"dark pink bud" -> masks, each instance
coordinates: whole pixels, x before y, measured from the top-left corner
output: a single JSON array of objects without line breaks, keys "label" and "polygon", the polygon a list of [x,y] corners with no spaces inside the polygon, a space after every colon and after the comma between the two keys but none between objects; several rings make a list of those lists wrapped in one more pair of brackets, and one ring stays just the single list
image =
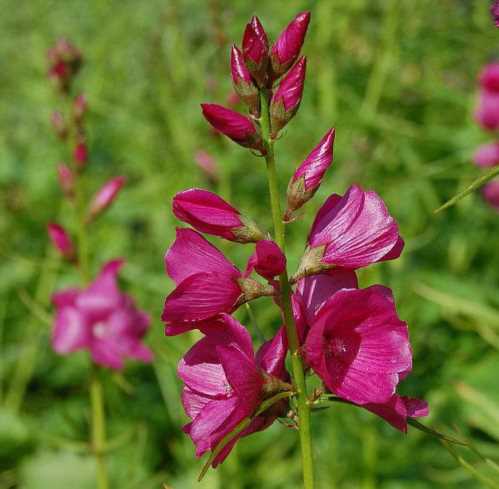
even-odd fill
[{"label": "dark pink bud", "polygon": [[272,136],[276,137],[279,131],[288,123],[298,110],[302,98],[303,92],[306,69],[306,58],[302,57],[285,76],[280,83],[272,98],[270,107]]},{"label": "dark pink bud", "polygon": [[215,159],[207,152],[203,150],[198,150],[195,154],[195,161],[197,165],[205,174],[209,179],[215,182],[218,181],[219,175],[219,171],[217,163]]},{"label": "dark pink bud", "polygon": [[243,37],[242,45],[243,51],[243,56],[247,67],[252,76],[260,87],[266,86],[268,76],[267,70],[269,59],[269,45],[266,33],[261,23],[255,15],[247,25]]},{"label": "dark pink bud", "polygon": [[235,46],[233,46],[231,52],[231,70],[234,89],[241,100],[248,106],[250,111],[255,117],[259,117],[260,104],[259,93],[257,88],[254,84],[248,69],[245,64],[241,51]]},{"label": "dark pink bud", "polygon": [[99,215],[111,205],[115,200],[118,194],[125,183],[126,180],[124,176],[120,176],[110,180],[106,183],[103,186],[94,196],[90,204],[88,221],[90,221]]},{"label": "dark pink bud", "polygon": [[63,164],[59,164],[57,169],[58,173],[58,177],[60,186],[64,193],[68,198],[72,198],[74,194],[74,176],[72,171],[67,165]]},{"label": "dark pink bud", "polygon": [[310,12],[302,12],[295,17],[281,34],[272,47],[271,52],[271,60],[273,73],[276,79],[286,72],[292,65],[298,57],[304,41],[310,19]]},{"label": "dark pink bud", "polygon": [[288,205],[287,217],[290,217],[294,211],[298,209],[313,197],[321,183],[323,177],[333,160],[333,145],[335,137],[335,129],[330,129],[318,144],[296,170],[288,185],[287,195]]},{"label": "dark pink bud", "polygon": [[219,236],[232,241],[243,243],[255,242],[264,238],[263,234],[252,221],[242,216],[237,209],[233,207],[216,194],[202,189],[189,189],[175,195],[173,199],[173,212],[177,218],[192,225],[197,230],[201,232]]},{"label": "dark pink bud", "polygon": [[276,243],[270,240],[262,240],[257,242],[254,254],[250,257],[245,274],[247,276],[254,270],[261,276],[269,280],[271,280],[282,273],[286,267],[286,257]]},{"label": "dark pink bud", "polygon": [[478,105],[475,114],[475,119],[484,129],[493,131],[499,129],[499,92],[495,92],[483,89],[481,89],[479,96]]},{"label": "dark pink bud", "polygon": [[82,63],[82,57],[80,51],[66,39],[60,39],[48,52],[48,57],[51,64],[49,71],[49,76],[56,84],[61,91],[68,92],[72,79],[76,74],[80,68]]},{"label": "dark pink bud", "polygon": [[490,8],[491,15],[495,24],[495,26],[499,28],[499,0],[495,0],[492,4]]},{"label": "dark pink bud", "polygon": [[53,128],[57,135],[61,140],[65,140],[67,136],[68,132],[67,126],[65,122],[63,114],[59,111],[54,111],[51,116],[51,123]]},{"label": "dark pink bud", "polygon": [[264,153],[265,151],[261,137],[257,132],[256,127],[250,119],[236,112],[216,104],[201,104],[203,115],[214,128],[242,146],[254,149]]},{"label": "dark pink bud", "polygon": [[482,193],[483,197],[489,205],[499,212],[499,180],[495,180],[488,183],[483,187]]},{"label": "dark pink bud", "polygon": [[74,119],[78,122],[79,122],[83,119],[84,115],[87,110],[87,102],[86,98],[83,94],[79,94],[74,100],[73,105],[73,113]]},{"label": "dark pink bud", "polygon": [[495,62],[487,65],[485,67],[481,72],[479,78],[480,86],[484,89],[493,92],[499,92],[499,62]]},{"label": "dark pink bud", "polygon": [[57,224],[53,223],[48,223],[48,232],[53,245],[64,258],[70,261],[73,261],[75,257],[75,249],[72,241],[69,235],[65,229],[61,226]]},{"label": "dark pink bud", "polygon": [[88,149],[86,143],[83,141],[79,141],[74,148],[73,153],[73,158],[77,166],[81,168],[84,167],[88,160]]},{"label": "dark pink bud", "polygon": [[474,162],[477,166],[484,167],[491,167],[499,165],[499,143],[494,142],[494,143],[485,144],[480,146],[475,152],[473,158]]}]

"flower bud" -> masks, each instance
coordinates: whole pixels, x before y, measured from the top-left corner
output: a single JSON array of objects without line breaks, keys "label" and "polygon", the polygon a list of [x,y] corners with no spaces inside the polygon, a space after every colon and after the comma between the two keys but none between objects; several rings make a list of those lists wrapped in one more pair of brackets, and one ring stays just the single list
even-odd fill
[{"label": "flower bud", "polygon": [[281,34],[272,47],[270,56],[274,78],[277,78],[284,74],[292,65],[298,57],[304,41],[310,19],[310,12],[302,12],[295,17]]},{"label": "flower bud", "polygon": [[491,92],[499,92],[499,62],[494,62],[485,66],[481,72],[479,76],[479,81],[481,88],[487,90]]},{"label": "flower bud", "polygon": [[259,151],[263,154],[265,153],[264,144],[253,123],[250,119],[236,112],[216,104],[201,104],[203,115],[214,128],[242,146],[254,149]]},{"label": "flower bud", "polygon": [[68,198],[72,198],[74,194],[74,176],[72,171],[67,165],[63,164],[59,164],[57,169],[59,182],[61,188],[64,193]]},{"label": "flower bud", "polygon": [[73,158],[75,163],[78,167],[83,168],[86,164],[88,160],[88,149],[86,143],[81,139],[74,148],[73,153]]},{"label": "flower bud", "polygon": [[258,89],[253,83],[251,76],[244,62],[243,56],[240,50],[235,46],[233,46],[231,52],[231,71],[234,89],[239,97],[249,108],[250,113],[257,117],[259,116],[260,108],[260,102]]},{"label": "flower bud", "polygon": [[87,102],[86,98],[83,94],[79,94],[74,100],[73,105],[73,116],[76,122],[79,123],[83,120],[84,114],[86,113],[87,109]]},{"label": "flower bud", "polygon": [[124,176],[119,176],[112,179],[105,183],[93,198],[90,204],[89,215],[87,220],[90,221],[99,215],[113,203],[126,180]]},{"label": "flower bud", "polygon": [[494,143],[485,144],[480,146],[475,152],[473,158],[474,162],[477,166],[484,167],[491,167],[499,165],[499,143],[494,142]]},{"label": "flower bud", "polygon": [[217,182],[219,178],[219,171],[216,160],[207,152],[203,150],[197,150],[194,157],[197,165],[202,171],[208,179],[214,182]]},{"label": "flower bud", "polygon": [[51,116],[51,123],[54,130],[56,134],[61,140],[65,140],[67,136],[68,132],[67,126],[65,122],[63,114],[59,111],[54,111]]},{"label": "flower bud", "polygon": [[73,261],[75,258],[75,249],[71,239],[69,235],[65,229],[61,226],[57,224],[53,223],[48,223],[48,233],[53,245],[62,256],[69,261]]},{"label": "flower bud", "polygon": [[499,212],[499,180],[495,180],[486,184],[483,188],[482,193],[483,197],[490,206]]},{"label": "flower bud", "polygon": [[272,137],[276,137],[279,131],[288,123],[298,110],[302,97],[303,92],[306,68],[306,58],[302,57],[285,76],[280,83],[272,98],[270,107],[271,123],[271,132]]},{"label": "flower bud", "polygon": [[206,190],[193,188],[176,194],[173,200],[173,212],[177,218],[191,225],[197,230],[201,232],[221,237],[231,241],[242,243],[254,242],[263,239],[264,235],[252,221],[241,216],[238,210],[233,207],[217,195]]},{"label": "flower bud", "polygon": [[61,91],[66,92],[69,90],[73,77],[76,75],[80,68],[82,63],[82,57],[80,51],[66,39],[59,39],[55,45],[48,52],[48,56],[50,63],[49,73],[49,78],[54,81],[56,85]]},{"label": "flower bud", "polygon": [[333,160],[333,145],[335,137],[335,130],[331,128],[295,172],[288,185],[287,196],[288,205],[287,218],[291,217],[292,213],[298,209],[311,199],[319,187],[323,177]]},{"label": "flower bud", "polygon": [[475,114],[476,121],[486,130],[494,131],[499,129],[499,92],[493,92],[488,90],[482,89],[479,95],[479,99],[477,108]]},{"label": "flower bud", "polygon": [[269,280],[271,280],[282,273],[286,267],[286,257],[276,243],[270,240],[262,240],[257,242],[254,254],[250,258],[247,265],[245,276],[247,276],[254,270],[261,276]]},{"label": "flower bud", "polygon": [[266,33],[258,17],[254,16],[247,25],[243,37],[242,45],[243,51],[243,56],[247,67],[252,76],[260,87],[266,86],[268,79],[267,66],[268,68],[269,57],[268,53],[269,49],[269,45]]},{"label": "flower bud", "polygon": [[499,0],[495,0],[492,4],[490,8],[491,15],[493,19],[494,23],[497,28],[499,28]]}]

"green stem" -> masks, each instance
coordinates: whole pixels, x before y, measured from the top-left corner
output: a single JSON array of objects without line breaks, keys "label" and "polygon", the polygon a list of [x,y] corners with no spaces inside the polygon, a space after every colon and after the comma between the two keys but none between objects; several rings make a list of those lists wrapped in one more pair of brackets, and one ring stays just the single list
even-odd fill
[{"label": "green stem", "polygon": [[[310,409],[308,403],[305,376],[303,364],[300,354],[298,335],[292,311],[291,298],[292,291],[286,269],[280,276],[281,300],[284,319],[291,357],[293,385],[297,395],[297,403],[299,422],[299,432],[301,448],[304,489],[314,489],[314,482],[312,448],[310,424]],[[279,188],[274,153],[274,142],[270,135],[269,93],[262,93],[262,116],[260,121],[263,138],[266,144],[267,152],[265,156],[268,182],[275,239],[280,248],[285,252],[285,227],[282,217]]]},{"label": "green stem", "polygon": [[101,383],[99,378],[98,367],[94,367],[90,384],[90,395],[92,416],[91,435],[91,446],[96,460],[97,482],[97,489],[108,489],[109,487],[105,458],[106,438],[105,417],[103,396]]}]

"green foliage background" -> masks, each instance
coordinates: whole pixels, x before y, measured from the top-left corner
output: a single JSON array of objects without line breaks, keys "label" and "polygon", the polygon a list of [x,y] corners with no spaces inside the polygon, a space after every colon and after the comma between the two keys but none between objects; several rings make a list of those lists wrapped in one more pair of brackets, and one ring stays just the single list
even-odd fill
[{"label": "green foliage background", "polygon": [[[67,36],[84,51],[85,63],[76,87],[86,93],[91,107],[87,123],[92,158],[84,184],[89,195],[109,176],[126,175],[129,183],[112,209],[95,226],[90,238],[93,273],[109,257],[126,256],[123,285],[154,318],[148,341],[157,354],[152,367],[131,362],[122,377],[109,377],[106,388],[109,435],[119,447],[109,456],[113,489],[174,488],[300,488],[300,467],[296,433],[276,423],[270,430],[243,440],[225,465],[198,484],[194,481],[201,465],[180,428],[184,421],[175,369],[181,355],[195,339],[195,335],[165,339],[159,319],[163,301],[172,286],[163,271],[162,255],[173,238],[176,223],[168,207],[173,193],[190,186],[209,186],[193,162],[195,150],[204,149],[214,154],[223,172],[219,192],[266,228],[271,229],[263,162],[241,148],[212,135],[200,114],[199,102],[225,103],[230,87],[228,59],[230,43],[239,41],[249,16],[257,13],[274,38],[297,11],[312,9],[312,22],[304,51],[309,56],[308,78],[302,107],[276,148],[283,189],[294,168],[332,125],[336,127],[335,162],[314,201],[308,205],[301,219],[290,226],[290,269],[296,267],[313,214],[330,192],[342,192],[353,181],[380,192],[399,222],[407,247],[401,259],[361,271],[361,284],[381,283],[394,289],[400,316],[409,323],[414,351],[414,371],[401,390],[428,399],[432,412],[426,423],[448,433],[454,430],[474,443],[487,462],[468,450],[459,451],[465,464],[457,462],[438,441],[410,428],[407,437],[366,412],[339,405],[313,416],[318,488],[406,489],[499,487],[499,388],[499,217],[474,194],[437,217],[431,212],[481,173],[469,161],[475,146],[489,139],[472,121],[477,75],[482,65],[498,54],[498,33],[488,15],[488,0],[348,0],[284,1],[114,0],[26,1],[0,0],[0,200],[0,339],[2,347],[0,377],[0,489],[94,488],[94,463],[80,443],[86,441],[89,417],[87,386],[89,363],[84,353],[62,358],[51,352],[48,299],[53,290],[78,282],[78,276],[58,260],[47,245],[46,223],[55,219],[74,229],[70,210],[62,201],[55,174],[56,163],[68,158],[49,127],[50,112],[61,105],[46,77],[46,51],[59,36]],[[268,336],[278,325],[278,316],[268,300],[262,300],[254,309]],[[217,242],[238,265],[243,266],[252,247]],[[23,379],[30,381],[23,397]],[[243,309],[239,318],[249,325]]]}]

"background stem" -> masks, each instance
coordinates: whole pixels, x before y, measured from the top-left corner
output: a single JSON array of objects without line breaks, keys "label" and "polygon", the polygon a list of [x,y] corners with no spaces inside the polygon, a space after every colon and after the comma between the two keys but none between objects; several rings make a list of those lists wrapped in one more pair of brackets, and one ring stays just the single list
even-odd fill
[{"label": "background stem", "polygon": [[[314,482],[312,448],[310,426],[310,409],[308,403],[304,370],[299,348],[299,343],[297,331],[292,311],[291,298],[292,291],[286,270],[280,275],[281,301],[285,325],[291,356],[293,385],[297,395],[297,403],[299,422],[299,432],[301,449],[304,489],[313,489]],[[269,93],[264,92],[262,98],[262,114],[261,121],[262,136],[265,140],[267,152],[265,156],[269,191],[273,221],[275,240],[280,247],[285,253],[285,227],[282,217],[279,188],[274,155],[274,142],[270,136],[270,128]]]}]

